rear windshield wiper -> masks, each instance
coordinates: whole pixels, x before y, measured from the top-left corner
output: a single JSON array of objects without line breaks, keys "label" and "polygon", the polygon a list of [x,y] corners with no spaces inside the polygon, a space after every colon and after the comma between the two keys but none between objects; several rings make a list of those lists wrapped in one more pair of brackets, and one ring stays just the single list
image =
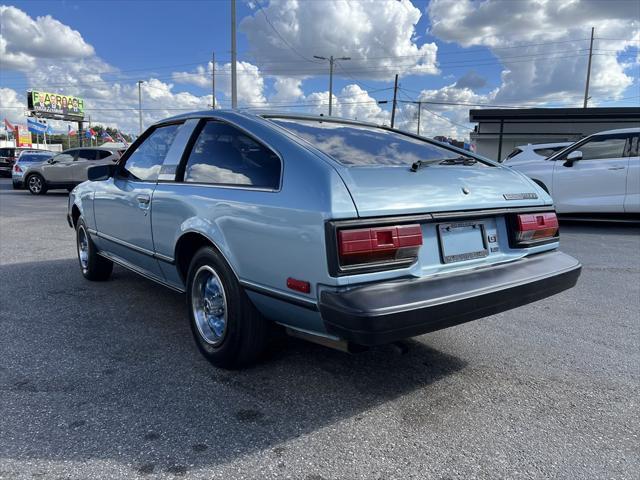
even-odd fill
[{"label": "rear windshield wiper", "polygon": [[470,166],[478,162],[474,158],[463,156],[452,158],[425,160],[419,160],[413,163],[411,167],[411,171],[416,172],[422,167],[434,163],[438,163],[441,165],[461,165]]}]

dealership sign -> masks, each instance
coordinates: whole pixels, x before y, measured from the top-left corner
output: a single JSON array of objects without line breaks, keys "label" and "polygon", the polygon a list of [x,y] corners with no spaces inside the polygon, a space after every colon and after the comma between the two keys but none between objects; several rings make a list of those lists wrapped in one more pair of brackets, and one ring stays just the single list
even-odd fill
[{"label": "dealership sign", "polygon": [[55,93],[39,91],[33,91],[27,92],[28,106],[29,111],[41,117],[80,121],[84,119],[84,101],[76,97]]}]

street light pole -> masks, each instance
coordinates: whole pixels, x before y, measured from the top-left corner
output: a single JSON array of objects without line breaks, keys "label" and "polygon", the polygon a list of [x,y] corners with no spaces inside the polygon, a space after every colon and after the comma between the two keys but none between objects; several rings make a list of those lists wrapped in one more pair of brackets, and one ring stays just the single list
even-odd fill
[{"label": "street light pole", "polygon": [[216,107],[215,92],[215,52],[212,52],[212,109],[216,110],[215,109]]},{"label": "street light pole", "polygon": [[587,72],[585,90],[583,108],[587,108],[588,104],[589,96],[589,89],[591,69],[593,49],[594,32],[595,28],[593,26],[591,30],[590,47],[589,52]]},{"label": "street light pole", "polygon": [[142,120],[142,114],[141,93],[141,84],[145,82],[141,80],[137,82],[138,88],[139,111],[139,134],[142,134],[143,127]]},{"label": "street light pole", "polygon": [[314,58],[322,60],[328,60],[330,65],[329,92],[329,116],[333,115],[332,114],[332,101],[333,79],[333,73],[334,63],[338,60],[351,60],[351,57],[343,57],[335,58],[332,54],[328,59],[327,57],[319,56],[314,55]]},{"label": "street light pole", "polygon": [[236,69],[237,57],[236,32],[236,0],[231,0],[231,78],[231,95],[232,107],[233,109],[237,108],[237,73]]}]

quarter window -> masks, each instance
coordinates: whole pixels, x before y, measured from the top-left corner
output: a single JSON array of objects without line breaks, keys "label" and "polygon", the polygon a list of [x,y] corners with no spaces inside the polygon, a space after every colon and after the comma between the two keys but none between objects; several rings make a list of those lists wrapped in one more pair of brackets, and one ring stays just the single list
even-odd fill
[{"label": "quarter window", "polygon": [[596,137],[575,149],[581,151],[583,160],[593,160],[623,157],[625,145],[627,140],[627,136],[608,137],[610,136],[604,136],[600,137]]},{"label": "quarter window", "polygon": [[78,154],[77,160],[86,160],[88,161],[97,159],[96,158],[96,150],[91,150],[88,149],[84,150],[80,150]]},{"label": "quarter window", "polygon": [[261,188],[278,189],[280,180],[281,168],[280,159],[275,153],[240,130],[230,125],[215,121],[208,121],[201,130],[189,155],[184,171],[184,182],[204,183],[226,185],[240,185]]},{"label": "quarter window", "polygon": [[156,128],[132,153],[127,159],[122,171],[124,175],[136,180],[147,181],[156,181],[167,153],[169,150],[181,125],[182,124],[174,124]]}]

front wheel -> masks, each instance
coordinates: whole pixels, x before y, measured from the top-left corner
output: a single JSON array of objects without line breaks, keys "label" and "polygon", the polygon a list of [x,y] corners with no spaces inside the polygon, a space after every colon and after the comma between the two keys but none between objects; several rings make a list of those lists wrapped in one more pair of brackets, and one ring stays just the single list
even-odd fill
[{"label": "front wheel", "polygon": [[223,368],[236,368],[255,362],[263,351],[267,341],[269,324],[259,313],[251,302],[223,257],[211,247],[203,247],[195,255],[190,264],[187,280],[187,303],[191,329],[200,352],[214,365]]},{"label": "front wheel", "polygon": [[37,174],[33,174],[28,177],[26,182],[29,192],[34,195],[41,195],[46,193],[47,189],[46,183],[44,179],[41,175]]},{"label": "front wheel", "polygon": [[113,267],[113,262],[99,255],[87,231],[84,221],[78,218],[76,233],[78,258],[83,276],[88,280],[97,281],[107,280],[111,275]]}]

